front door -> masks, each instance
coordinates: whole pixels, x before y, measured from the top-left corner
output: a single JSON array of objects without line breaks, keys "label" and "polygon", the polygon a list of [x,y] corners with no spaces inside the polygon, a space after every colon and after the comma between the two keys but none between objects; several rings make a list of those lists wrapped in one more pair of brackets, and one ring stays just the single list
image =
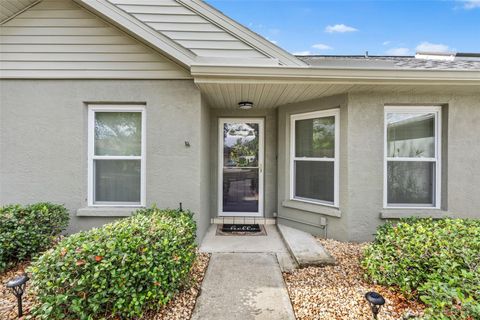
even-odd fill
[{"label": "front door", "polygon": [[260,118],[220,118],[219,123],[219,199],[218,204],[219,212],[219,216],[263,216],[263,159],[264,121]]}]

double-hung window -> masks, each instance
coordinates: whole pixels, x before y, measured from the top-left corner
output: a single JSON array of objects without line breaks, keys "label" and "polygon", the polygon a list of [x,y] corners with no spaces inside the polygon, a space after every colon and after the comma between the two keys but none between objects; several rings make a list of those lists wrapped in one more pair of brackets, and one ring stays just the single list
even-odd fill
[{"label": "double-hung window", "polygon": [[145,106],[133,105],[93,105],[89,107],[88,116],[88,202],[89,206],[140,206],[145,205]]},{"label": "double-hung window", "polygon": [[419,106],[401,107],[387,106],[385,110],[385,144],[384,207],[421,208],[440,208],[441,164],[441,107],[423,107]]},{"label": "double-hung window", "polygon": [[290,199],[334,206],[338,207],[339,165],[338,161],[339,153],[339,109],[333,109],[329,110],[291,115],[291,131],[290,144],[291,148],[290,157]]}]

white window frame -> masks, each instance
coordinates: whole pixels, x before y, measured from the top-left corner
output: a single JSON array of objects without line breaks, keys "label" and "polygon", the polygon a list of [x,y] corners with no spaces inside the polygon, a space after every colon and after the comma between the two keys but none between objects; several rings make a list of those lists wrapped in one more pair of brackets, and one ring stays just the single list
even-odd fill
[{"label": "white window frame", "polygon": [[[338,108],[332,109],[296,114],[290,116],[290,200],[299,201],[314,204],[339,208],[339,163],[340,141],[340,109]],[[334,158],[301,157],[295,157],[295,122],[301,120],[320,118],[327,117],[331,117],[333,116],[335,120],[335,146],[334,150],[335,154]],[[326,161],[334,163],[334,199],[333,203],[325,201],[295,196],[295,160],[319,161]]]},{"label": "white window frame", "polygon": [[[441,161],[442,145],[441,141],[442,135],[441,106],[385,106],[384,111],[384,185],[383,204],[385,209],[441,209]],[[406,157],[388,157],[388,143],[387,138],[388,130],[387,115],[390,113],[433,113],[435,117],[434,119],[435,123],[434,131],[435,133],[435,157],[420,157],[416,158]],[[435,202],[433,205],[411,204],[388,204],[388,177],[387,166],[389,161],[396,161],[429,162],[435,162]]]},{"label": "white window frame", "polygon": [[[103,105],[97,104],[88,106],[88,198],[88,206],[99,207],[141,207],[145,206],[146,200],[146,111],[144,105]],[[141,136],[141,156],[97,156],[94,154],[95,132],[95,112],[140,112],[141,114],[142,129]],[[94,203],[94,192],[95,188],[94,181],[94,160],[141,160],[141,179],[140,202],[131,203],[133,202],[104,202]]]}]

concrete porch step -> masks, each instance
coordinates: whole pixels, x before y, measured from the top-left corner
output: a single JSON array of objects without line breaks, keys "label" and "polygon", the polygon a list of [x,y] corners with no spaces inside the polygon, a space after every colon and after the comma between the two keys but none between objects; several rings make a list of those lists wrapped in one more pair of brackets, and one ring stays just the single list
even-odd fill
[{"label": "concrete porch step", "polygon": [[299,267],[333,265],[337,262],[312,235],[294,228],[279,224],[278,228],[286,245],[292,256],[295,260]]}]

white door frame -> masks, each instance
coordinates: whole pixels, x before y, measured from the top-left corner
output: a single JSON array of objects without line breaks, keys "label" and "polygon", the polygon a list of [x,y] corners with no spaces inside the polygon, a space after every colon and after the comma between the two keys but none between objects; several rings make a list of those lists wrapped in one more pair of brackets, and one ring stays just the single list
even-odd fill
[{"label": "white door frame", "polygon": [[[217,186],[218,190],[217,194],[218,200],[218,216],[242,216],[263,217],[264,211],[264,118],[219,118],[218,131],[218,179]],[[224,170],[223,161],[223,145],[224,141],[223,132],[224,123],[259,123],[259,157],[258,161],[259,177],[259,181],[258,212],[223,212],[223,168]]]}]

